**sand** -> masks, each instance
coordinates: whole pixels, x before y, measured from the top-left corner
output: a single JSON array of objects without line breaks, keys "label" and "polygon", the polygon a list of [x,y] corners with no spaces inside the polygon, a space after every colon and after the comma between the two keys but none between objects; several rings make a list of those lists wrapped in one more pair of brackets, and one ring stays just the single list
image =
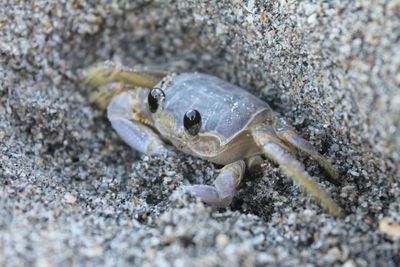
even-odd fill
[{"label": "sand", "polygon": [[[206,1],[85,1],[10,1],[0,5],[0,266],[332,266],[399,266],[400,262],[400,152],[400,5],[398,1],[331,1],[327,3],[279,1],[264,2],[256,1]],[[307,170],[346,212],[345,219],[336,219],[325,212],[316,201],[281,173],[277,165],[265,160],[259,169],[249,170],[231,207],[227,209],[213,209],[177,190],[184,184],[211,183],[218,172],[218,166],[171,149],[171,153],[162,157],[146,157],[133,151],[119,139],[107,120],[104,112],[89,104],[81,78],[88,67],[107,59],[129,66],[148,65],[175,71],[199,71],[211,74],[243,87],[264,100],[288,121],[340,170],[342,181],[339,185],[330,183],[316,163],[303,155],[299,155]]]}]

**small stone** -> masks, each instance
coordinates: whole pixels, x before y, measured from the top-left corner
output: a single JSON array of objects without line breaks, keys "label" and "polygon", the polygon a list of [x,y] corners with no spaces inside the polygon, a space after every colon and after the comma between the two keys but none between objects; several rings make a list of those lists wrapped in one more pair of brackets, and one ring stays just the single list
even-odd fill
[{"label": "small stone", "polygon": [[254,246],[262,244],[264,242],[265,238],[264,234],[260,234],[256,236],[251,240],[252,245],[254,245]]},{"label": "small stone", "polygon": [[342,267],[356,267],[357,266],[353,260],[349,260],[345,262]]},{"label": "small stone", "polygon": [[96,244],[93,244],[92,246],[85,248],[82,249],[82,252],[85,256],[90,257],[95,257],[101,255],[102,255],[103,249],[100,245]]},{"label": "small stone", "polygon": [[314,24],[316,21],[316,17],[317,19],[316,14],[312,14],[312,15],[308,17],[307,22],[310,24]]},{"label": "small stone", "polygon": [[216,240],[217,246],[222,247],[227,245],[229,241],[229,239],[225,234],[221,234],[217,236]]},{"label": "small stone", "polygon": [[261,264],[272,263],[276,260],[275,259],[272,255],[265,253],[258,253],[256,256],[256,258],[257,262]]},{"label": "small stone", "polygon": [[333,146],[332,144],[330,148],[332,152],[337,152],[339,149],[339,145],[335,144],[333,144]]},{"label": "small stone", "polygon": [[75,199],[77,198],[70,193],[68,192],[66,193],[65,193],[64,197],[64,201],[67,203],[71,204],[75,203],[77,199]]},{"label": "small stone", "polygon": [[359,175],[359,173],[355,171],[350,171],[350,174],[356,177],[360,176]]},{"label": "small stone", "polygon": [[386,234],[387,236],[393,240],[399,240],[400,238],[400,223],[398,223],[391,219],[391,218],[386,217],[382,219],[381,219],[379,223],[379,230],[382,234]]},{"label": "small stone", "polygon": [[326,257],[328,261],[332,262],[337,260],[339,259],[341,255],[341,251],[336,247],[332,248],[327,252],[327,253],[325,257]]},{"label": "small stone", "polygon": [[308,221],[312,219],[311,218],[315,215],[315,212],[309,209],[307,209],[303,211],[301,215],[302,216],[304,220]]}]

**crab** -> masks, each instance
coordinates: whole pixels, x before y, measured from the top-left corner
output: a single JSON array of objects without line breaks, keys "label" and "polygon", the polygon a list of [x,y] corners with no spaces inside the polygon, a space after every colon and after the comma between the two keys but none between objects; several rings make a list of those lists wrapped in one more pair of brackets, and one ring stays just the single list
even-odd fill
[{"label": "crab", "polygon": [[115,63],[108,62],[89,69],[85,79],[90,88],[97,88],[90,93],[90,100],[102,107],[107,107],[107,115],[112,126],[125,143],[135,150],[148,155],[157,155],[169,152],[167,144],[171,144],[183,152],[224,166],[216,177],[213,185],[195,185],[185,186],[186,190],[206,203],[219,207],[226,207],[230,205],[241,182],[247,166],[252,167],[265,157],[278,164],[283,172],[299,184],[317,199],[332,215],[341,217],[343,213],[341,209],[313,180],[293,154],[298,151],[304,152],[320,164],[333,181],[339,181],[338,171],[309,142],[296,133],[292,127],[283,119],[276,115],[268,104],[246,90],[211,75],[200,73],[173,73],[159,70],[131,69]]}]

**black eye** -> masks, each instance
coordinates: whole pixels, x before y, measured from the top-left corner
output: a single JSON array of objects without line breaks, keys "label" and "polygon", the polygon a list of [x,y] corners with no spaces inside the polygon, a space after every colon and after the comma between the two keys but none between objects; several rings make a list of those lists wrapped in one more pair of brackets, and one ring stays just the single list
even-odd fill
[{"label": "black eye", "polygon": [[197,135],[200,130],[201,126],[201,116],[198,110],[190,110],[185,113],[183,121],[184,127],[188,134],[189,134],[192,136],[193,136]]},{"label": "black eye", "polygon": [[164,101],[165,97],[165,95],[163,91],[161,89],[157,88],[153,88],[150,92],[148,96],[148,100],[149,108],[152,113],[154,113],[156,112],[161,101]]}]

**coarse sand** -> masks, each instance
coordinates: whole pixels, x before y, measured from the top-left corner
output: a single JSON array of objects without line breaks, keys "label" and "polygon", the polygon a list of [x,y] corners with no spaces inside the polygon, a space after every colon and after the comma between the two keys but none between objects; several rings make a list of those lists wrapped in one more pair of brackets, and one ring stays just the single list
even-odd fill
[{"label": "coarse sand", "polygon": [[[0,5],[0,266],[341,266],[400,266],[400,1],[218,1],[61,1],[6,1]],[[264,161],[260,168],[248,171],[231,208],[215,210],[178,190],[183,184],[204,183],[211,184],[218,171],[218,166],[171,149],[171,153],[162,157],[147,157],[134,152],[120,140],[109,124],[104,111],[90,105],[81,80],[87,68],[106,59],[130,66],[146,65],[177,71],[200,71],[214,75],[245,88],[265,101],[288,121],[340,170],[342,182],[336,185],[329,182],[317,164],[304,155],[299,155],[307,170],[346,212],[345,219],[337,219],[326,213],[316,201],[280,172],[278,165]]]}]

